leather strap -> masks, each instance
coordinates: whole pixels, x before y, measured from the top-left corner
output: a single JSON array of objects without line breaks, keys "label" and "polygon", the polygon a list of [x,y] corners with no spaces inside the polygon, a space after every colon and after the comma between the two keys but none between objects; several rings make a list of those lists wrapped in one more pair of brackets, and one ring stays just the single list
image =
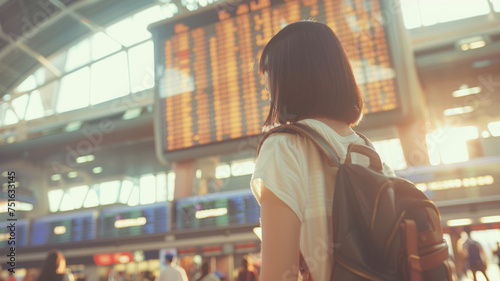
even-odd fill
[{"label": "leather strap", "polygon": [[410,281],[422,281],[422,272],[423,270],[420,262],[420,258],[418,254],[417,239],[417,229],[415,221],[411,220],[404,220],[403,224],[405,232],[405,240],[407,248],[407,254],[409,269]]},{"label": "leather strap", "polygon": [[442,264],[445,260],[449,258],[448,247],[446,244],[445,246],[434,252],[425,256],[420,257],[420,264],[423,270],[425,271],[433,268]]},{"label": "leather strap", "polygon": [[374,150],[375,150],[375,148],[373,144],[365,135],[361,133],[356,131],[356,134],[362,138],[365,142],[365,144]]},{"label": "leather strap", "polygon": [[358,153],[363,155],[369,158],[369,168],[376,171],[381,172],[383,169],[382,161],[381,161],[380,157],[376,151],[371,148],[367,146],[351,143],[348,147],[348,152],[347,150],[346,158],[344,163],[350,163],[352,162],[351,157],[351,153]]}]

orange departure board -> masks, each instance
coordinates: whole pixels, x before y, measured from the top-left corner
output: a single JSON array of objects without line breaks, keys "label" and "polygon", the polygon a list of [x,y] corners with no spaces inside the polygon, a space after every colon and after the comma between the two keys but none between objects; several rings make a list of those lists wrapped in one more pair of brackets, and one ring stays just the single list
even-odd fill
[{"label": "orange departure board", "polygon": [[152,28],[155,35],[157,71],[158,75],[158,99],[161,115],[162,143],[164,153],[259,135],[269,110],[269,97],[264,88],[264,78],[257,73],[257,62],[264,45],[284,26],[299,20],[312,18],[331,27],[340,39],[350,59],[357,82],[366,101],[365,114],[392,111],[399,107],[395,70],[391,60],[387,33],[382,21],[382,9],[378,0],[259,0],[220,5],[199,13],[159,24]]}]

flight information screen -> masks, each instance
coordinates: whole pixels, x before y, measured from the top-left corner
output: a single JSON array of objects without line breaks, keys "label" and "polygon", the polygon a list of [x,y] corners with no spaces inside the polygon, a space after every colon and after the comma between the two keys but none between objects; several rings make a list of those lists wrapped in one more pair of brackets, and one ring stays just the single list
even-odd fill
[{"label": "flight information screen", "polygon": [[104,210],[101,212],[100,221],[100,238],[115,238],[163,233],[167,232],[167,210],[168,206],[166,202],[164,203],[160,203],[129,207],[131,206],[113,208]]},{"label": "flight information screen", "polygon": [[265,44],[284,26],[299,20],[313,18],[331,27],[340,39],[353,67],[357,82],[366,102],[365,114],[392,111],[398,108],[398,97],[395,71],[391,60],[387,33],[382,23],[384,16],[378,0],[353,0],[347,1],[325,0],[259,0],[221,6],[192,16],[170,21],[154,27],[157,43],[157,57],[158,93],[161,104],[161,123],[163,151],[166,152],[258,135],[269,111],[269,98],[264,85],[264,77],[258,74],[256,63]]},{"label": "flight information screen", "polygon": [[93,211],[88,212],[74,213],[61,215],[57,215],[35,219],[33,220],[31,242],[33,246],[54,244],[76,242],[90,241],[95,239],[96,224],[95,223],[95,216]]},{"label": "flight information screen", "polygon": [[[5,249],[12,247],[18,248],[22,248],[27,246],[28,238],[28,222],[25,218],[21,220],[13,221],[5,221],[0,229],[0,248]],[[11,225],[14,224],[14,226]]]},{"label": "flight information screen", "polygon": [[176,224],[178,230],[212,227],[221,227],[233,225],[241,225],[259,222],[260,214],[260,208],[255,198],[251,192],[246,189],[241,191],[235,191],[183,198],[176,201]]}]

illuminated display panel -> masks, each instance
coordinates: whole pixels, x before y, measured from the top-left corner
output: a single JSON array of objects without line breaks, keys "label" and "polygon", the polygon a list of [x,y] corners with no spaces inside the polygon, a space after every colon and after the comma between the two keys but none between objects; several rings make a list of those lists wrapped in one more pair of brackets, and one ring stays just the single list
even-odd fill
[{"label": "illuminated display panel", "polygon": [[391,61],[387,34],[381,22],[382,14],[379,1],[369,0],[336,1],[330,0],[302,0],[296,1],[262,0],[257,2],[253,1],[212,10],[159,25],[154,30],[157,47],[158,93],[160,100],[163,153],[214,143],[258,135],[268,113],[269,106],[268,95],[264,88],[264,78],[257,74],[256,66],[252,67],[266,43],[286,24],[311,17],[330,26],[340,39],[349,57],[360,89],[365,99],[365,114],[397,110],[399,104],[394,66]]},{"label": "illuminated display panel", "polygon": [[[7,221],[0,229],[0,247],[3,249],[7,249],[11,247],[22,248],[27,246],[28,236],[28,221],[24,219],[23,220],[11,221]],[[13,235],[13,237],[9,228],[11,222],[15,224],[15,229]],[[14,241],[10,245],[8,241]]]},{"label": "illuminated display panel", "polygon": [[255,223],[259,223],[260,213],[260,208],[256,200],[251,192],[246,189],[241,191],[236,191],[212,194],[179,199],[176,203],[176,224],[178,230],[192,229],[212,227],[221,227],[233,225],[242,225]]},{"label": "illuminated display panel", "polygon": [[31,241],[31,245],[34,246],[77,242],[90,241],[95,239],[95,219],[93,210],[88,212],[83,212],[52,216],[35,219],[33,220]]},{"label": "illuminated display panel", "polygon": [[500,158],[497,157],[493,163],[490,158],[487,162],[480,159],[474,159],[465,163],[453,164],[439,166],[415,168],[411,170],[398,171],[397,174],[415,183],[416,187],[423,191],[429,198],[435,202],[460,200],[462,202],[467,199],[488,198],[494,198],[500,196],[500,173],[498,169],[498,163],[500,163]]},{"label": "illuminated display panel", "polygon": [[99,237],[104,239],[154,234],[167,232],[167,210],[168,206],[167,203],[158,203],[154,204],[130,207],[128,206],[108,209],[101,211],[100,222],[100,228]]}]

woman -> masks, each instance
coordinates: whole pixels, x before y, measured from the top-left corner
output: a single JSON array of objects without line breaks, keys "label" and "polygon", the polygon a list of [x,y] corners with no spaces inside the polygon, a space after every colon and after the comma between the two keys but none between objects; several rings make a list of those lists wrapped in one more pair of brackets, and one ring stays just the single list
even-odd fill
[{"label": "woman", "polygon": [[72,275],[66,273],[66,263],[65,259],[63,255],[60,251],[56,250],[49,251],[42,267],[40,275],[38,277],[37,281],[75,281]]},{"label": "woman", "polygon": [[[262,144],[250,185],[255,196],[261,205],[262,245],[261,281],[286,280],[297,280],[299,268],[299,258],[301,253],[309,269],[312,279],[317,281],[330,279],[333,251],[331,217],[332,210],[334,170],[326,163],[315,146],[304,138],[298,135],[277,133],[268,137]],[[363,140],[350,128],[358,123],[362,116],[363,102],[349,62],[339,40],[331,29],[323,24],[311,21],[300,21],[289,25],[275,35],[264,48],[259,65],[259,72],[265,76],[266,88],[270,93],[271,99],[270,109],[265,123],[264,132],[275,126],[296,122],[304,124],[314,129],[324,137],[344,162],[349,143],[365,144]],[[367,159],[360,155],[352,154],[353,163],[367,165]]]}]

